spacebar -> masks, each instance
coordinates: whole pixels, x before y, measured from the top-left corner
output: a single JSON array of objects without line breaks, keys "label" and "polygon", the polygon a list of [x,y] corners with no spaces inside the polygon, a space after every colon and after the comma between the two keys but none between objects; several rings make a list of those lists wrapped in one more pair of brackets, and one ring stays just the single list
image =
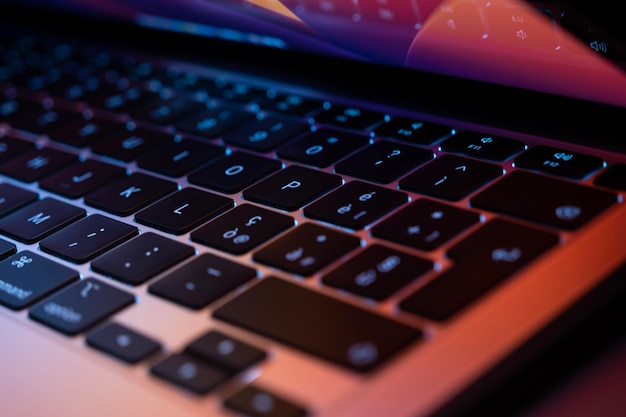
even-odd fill
[{"label": "spacebar", "polygon": [[268,277],[213,312],[213,316],[217,318],[258,333],[356,371],[365,372],[373,369],[421,336],[420,330],[401,324],[390,319],[336,300],[300,286],[274,277]]}]

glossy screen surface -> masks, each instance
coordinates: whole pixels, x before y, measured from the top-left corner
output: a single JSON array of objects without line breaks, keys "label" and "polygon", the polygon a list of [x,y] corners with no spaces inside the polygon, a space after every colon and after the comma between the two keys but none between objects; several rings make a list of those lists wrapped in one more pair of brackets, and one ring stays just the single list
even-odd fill
[{"label": "glossy screen surface", "polygon": [[623,69],[624,53],[622,44],[576,11],[556,2],[529,2],[517,0],[168,0],[26,0],[27,4],[42,3],[51,6],[132,21],[140,25],[265,46],[272,48],[292,49],[457,76],[626,106],[626,73]]}]

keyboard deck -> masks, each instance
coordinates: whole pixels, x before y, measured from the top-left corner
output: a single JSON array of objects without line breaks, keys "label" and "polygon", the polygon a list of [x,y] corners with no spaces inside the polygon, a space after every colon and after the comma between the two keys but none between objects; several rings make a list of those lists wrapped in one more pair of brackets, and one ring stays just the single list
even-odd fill
[{"label": "keyboard deck", "polygon": [[[0,304],[67,336],[83,335],[87,345],[127,363],[147,367],[153,376],[203,396],[228,380],[271,359],[266,350],[210,326],[199,336],[174,349],[159,337],[159,328],[133,328],[116,319],[121,312],[142,307],[148,297],[184,310],[206,311],[212,318],[272,340],[362,375],[384,366],[384,362],[415,343],[428,343],[428,327],[449,321],[535,259],[568,242],[576,232],[618,203],[620,192],[626,191],[625,166],[579,146],[571,147],[420,120],[231,79],[226,75],[211,76],[127,55],[85,48],[59,40],[5,34],[0,40],[0,234]],[[270,410],[276,415],[305,415],[307,409],[251,382],[224,401],[226,407],[255,415]]]}]

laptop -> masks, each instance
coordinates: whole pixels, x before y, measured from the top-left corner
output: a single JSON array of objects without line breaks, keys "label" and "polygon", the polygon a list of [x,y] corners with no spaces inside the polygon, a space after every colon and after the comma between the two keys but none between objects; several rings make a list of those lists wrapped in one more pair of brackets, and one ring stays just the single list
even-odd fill
[{"label": "laptop", "polygon": [[[371,417],[449,417],[469,414],[624,288],[626,253],[626,142],[622,131],[626,104],[625,48],[610,6],[580,2],[496,0],[327,0],[150,0],[3,1],[0,17],[0,414],[12,417],[219,417],[252,416]],[[569,344],[563,355],[581,347]]]}]

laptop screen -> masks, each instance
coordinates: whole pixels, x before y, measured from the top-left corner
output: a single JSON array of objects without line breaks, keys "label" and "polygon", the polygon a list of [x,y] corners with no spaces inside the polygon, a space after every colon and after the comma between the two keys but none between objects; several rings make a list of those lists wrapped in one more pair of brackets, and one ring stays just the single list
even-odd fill
[{"label": "laptop screen", "polygon": [[82,11],[98,17],[108,16],[145,26],[267,47],[302,51],[386,65],[439,73],[552,93],[622,106],[626,106],[626,74],[623,70],[626,54],[615,32],[600,26],[605,23],[596,16],[591,20],[568,3],[513,0],[175,0],[112,0],[105,2],[90,0],[27,0],[57,6],[65,10]]}]

